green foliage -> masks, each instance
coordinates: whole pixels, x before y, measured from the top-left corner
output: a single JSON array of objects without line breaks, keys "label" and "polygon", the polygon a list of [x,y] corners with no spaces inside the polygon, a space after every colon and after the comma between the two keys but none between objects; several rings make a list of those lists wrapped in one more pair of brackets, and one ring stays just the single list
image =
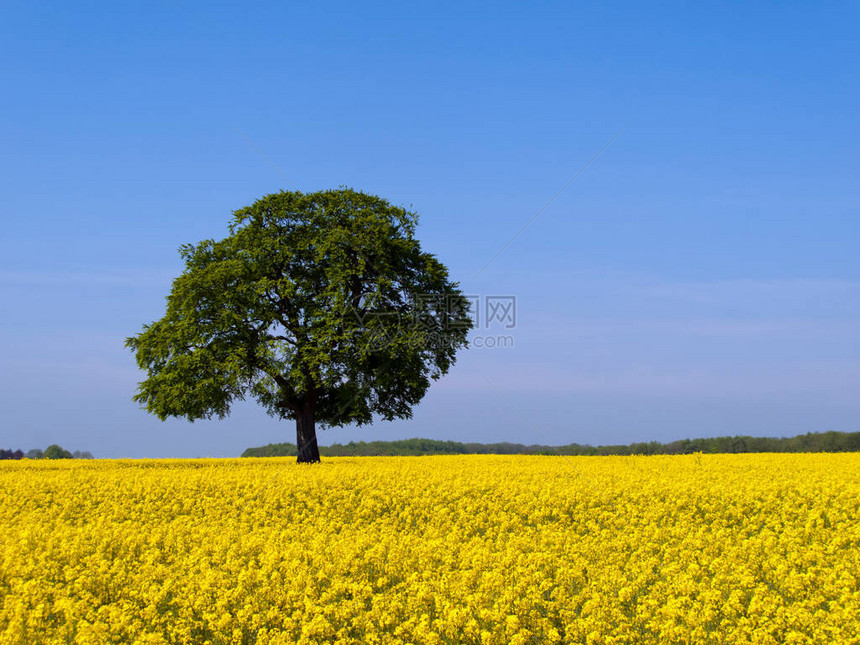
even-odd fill
[{"label": "green foliage", "polygon": [[72,455],[73,454],[54,443],[46,448],[42,456],[45,459],[72,459]]},{"label": "green foliage", "polygon": [[25,453],[21,450],[0,450],[0,459],[14,459],[16,460],[25,458],[30,459],[94,459],[93,455],[88,451],[78,451],[70,452],[55,444],[50,446],[44,451],[38,448],[32,449]]},{"label": "green foliage", "polygon": [[134,399],[160,418],[181,416],[191,420],[225,416],[234,402],[252,396],[274,417],[302,420],[309,414],[322,425],[368,424],[375,415],[387,420],[410,417],[432,381],[448,371],[471,326],[467,300],[448,276],[447,269],[414,238],[417,215],[380,198],[348,189],[311,193],[283,192],[267,196],[235,212],[228,238],[180,247],[186,270],[173,282],[165,316],[126,341],[147,376]]},{"label": "green foliage", "polygon": [[445,441],[417,438],[403,440],[363,442],[351,442],[345,445],[336,444],[320,449],[328,456],[344,456],[355,455],[359,456],[380,455],[400,455],[409,456],[447,454],[465,454],[467,451],[463,443],[451,441]]},{"label": "green foliage", "polygon": [[272,457],[297,456],[297,445],[290,443],[277,443],[275,444],[269,444],[259,447],[247,448],[241,455],[241,457]]},{"label": "green foliage", "polygon": [[[319,448],[324,456],[406,456],[452,454],[527,454],[566,455],[570,456],[688,454],[699,452],[706,453],[815,452],[860,452],[860,432],[852,433],[827,432],[823,433],[809,433],[790,438],[771,438],[739,436],[681,440],[665,444],[659,442],[637,443],[618,445],[596,446],[573,444],[558,447],[509,443],[481,444],[416,438],[396,441],[352,442]],[[241,457],[296,456],[296,445],[287,443],[245,449]]]},{"label": "green foliage", "polygon": [[756,437],[741,435],[679,440],[665,444],[657,442],[637,443],[626,445],[592,447],[573,444],[558,448],[559,452],[570,455],[585,454],[614,455],[647,454],[690,454],[699,452],[708,454],[721,453],[757,453],[780,452],[792,453],[805,452],[849,452],[860,451],[860,433],[831,432],[821,433],[809,433],[789,438]]},{"label": "green foliage", "polygon": [[[443,441],[428,439],[415,438],[411,439],[391,441],[351,442],[344,445],[338,443],[319,449],[324,456],[389,456],[402,455],[411,456],[437,454],[465,454],[469,452],[464,444],[452,441]],[[247,457],[295,456],[297,449],[297,445],[289,443],[277,443],[259,447],[246,449],[241,456]]]}]

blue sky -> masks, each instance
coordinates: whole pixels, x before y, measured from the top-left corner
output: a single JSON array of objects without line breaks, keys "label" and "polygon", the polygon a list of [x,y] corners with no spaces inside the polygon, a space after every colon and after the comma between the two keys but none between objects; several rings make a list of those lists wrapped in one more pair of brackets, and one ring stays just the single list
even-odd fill
[{"label": "blue sky", "polygon": [[[849,3],[722,3],[718,4],[566,3],[269,4],[171,3],[11,3],[0,8],[0,85],[5,99],[0,114],[0,215],[0,445],[24,450],[55,442],[103,457],[232,456],[251,445],[296,439],[293,425],[269,419],[249,402],[221,422],[157,421],[130,400],[141,375],[122,340],[161,315],[171,281],[181,270],[178,245],[224,235],[230,212],[292,183],[304,191],[347,185],[411,206],[421,214],[420,238],[470,294],[517,296],[514,348],[471,348],[417,409],[414,420],[321,431],[321,442],[413,437],[533,443],[612,443],[740,433],[776,437],[817,430],[860,431],[860,334],[860,181],[860,58],[855,47],[859,8]],[[540,211],[621,128],[622,134],[544,209]],[[478,271],[540,210],[539,216],[478,276]]]}]

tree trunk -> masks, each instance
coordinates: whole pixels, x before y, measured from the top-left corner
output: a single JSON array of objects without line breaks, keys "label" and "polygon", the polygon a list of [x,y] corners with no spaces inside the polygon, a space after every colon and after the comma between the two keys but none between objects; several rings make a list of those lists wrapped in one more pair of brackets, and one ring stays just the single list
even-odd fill
[{"label": "tree trunk", "polygon": [[320,457],[315,428],[314,407],[312,402],[307,402],[301,407],[296,416],[297,436],[297,447],[298,451],[297,460],[298,463],[316,463],[320,462]]}]

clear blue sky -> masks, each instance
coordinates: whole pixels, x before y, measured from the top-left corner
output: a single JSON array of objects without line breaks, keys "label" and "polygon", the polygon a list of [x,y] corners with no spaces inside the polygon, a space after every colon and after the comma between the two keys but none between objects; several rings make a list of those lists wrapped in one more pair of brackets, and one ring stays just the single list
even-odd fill
[{"label": "clear blue sky", "polygon": [[[272,420],[247,403],[225,421],[161,423],[130,401],[141,375],[122,340],[161,315],[171,281],[181,270],[177,246],[225,234],[229,212],[292,182],[305,191],[347,185],[411,206],[421,214],[420,237],[471,294],[517,296],[513,349],[470,348],[416,410],[414,420],[321,431],[322,442],[412,437],[533,443],[609,443],[742,433],[775,437],[816,430],[860,431],[860,262],[860,58],[857,47],[858,5],[850,3],[491,3],[289,4],[152,3],[8,3],[0,9],[0,142],[0,411],[0,446],[26,449],[54,443],[103,456],[231,456],[248,446],[296,438],[293,425]],[[475,274],[624,126],[623,133],[476,278]],[[245,139],[270,158],[278,173]]]}]

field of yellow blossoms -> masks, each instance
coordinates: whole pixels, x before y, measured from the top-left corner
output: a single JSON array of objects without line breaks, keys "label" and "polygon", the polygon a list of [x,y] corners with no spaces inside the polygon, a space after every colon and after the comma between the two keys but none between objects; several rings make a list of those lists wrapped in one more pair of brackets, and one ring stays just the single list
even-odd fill
[{"label": "field of yellow blossoms", "polygon": [[860,454],[807,455],[708,455],[629,457],[448,456],[442,457],[329,458],[317,466],[298,466],[288,459],[0,462],[0,643],[481,643],[860,643]]}]

